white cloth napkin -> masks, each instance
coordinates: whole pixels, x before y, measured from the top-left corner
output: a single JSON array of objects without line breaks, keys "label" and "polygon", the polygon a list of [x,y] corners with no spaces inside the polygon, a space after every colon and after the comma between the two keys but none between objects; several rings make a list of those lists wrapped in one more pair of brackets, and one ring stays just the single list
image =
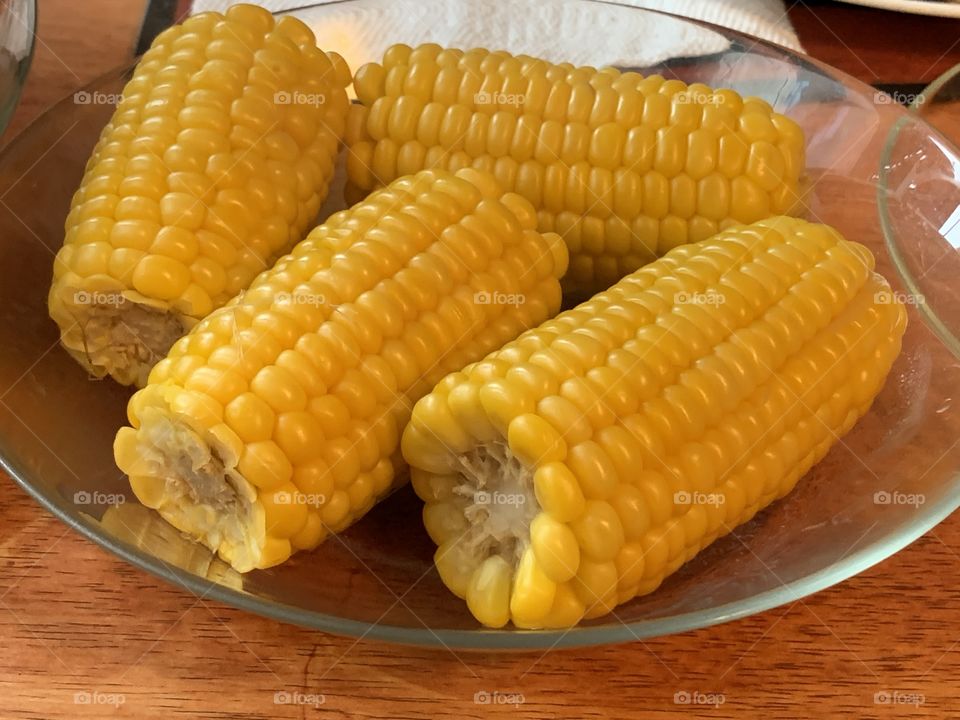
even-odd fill
[{"label": "white cloth napkin", "polygon": [[[707,55],[725,50],[730,43],[716,32],[662,15],[635,12],[619,5],[573,0],[358,0],[348,3],[319,4],[303,9],[304,0],[258,0],[260,4],[274,12],[290,11],[313,28],[321,47],[341,53],[352,68],[381,57],[384,50],[398,41],[413,45],[428,41],[451,47],[487,47],[538,56],[554,62],[568,61],[576,65],[647,67],[671,58]],[[624,4],[665,11],[727,27],[797,50],[803,50],[788,18],[783,0],[621,0]],[[223,10],[241,0],[194,0],[192,11]],[[563,51],[558,49],[557,38],[562,38]],[[497,38],[496,47],[491,47],[490,37]]]}]

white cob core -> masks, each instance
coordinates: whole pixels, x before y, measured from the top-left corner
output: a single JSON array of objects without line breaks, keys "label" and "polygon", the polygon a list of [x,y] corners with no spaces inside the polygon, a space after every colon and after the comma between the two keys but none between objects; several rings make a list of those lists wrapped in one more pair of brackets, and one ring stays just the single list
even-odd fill
[{"label": "white cob core", "polygon": [[164,357],[172,345],[187,329],[179,315],[168,310],[132,301],[122,297],[115,303],[109,299],[121,296],[110,293],[84,293],[76,292],[77,296],[95,299],[97,295],[103,294],[109,301],[76,304],[71,308],[76,325],[63,333],[62,342],[85,368],[98,377],[109,373],[124,383],[135,383],[139,386],[145,386],[150,369],[157,361]]},{"label": "white cob core", "polygon": [[235,459],[229,468],[223,457],[228,453],[219,449],[215,439],[205,439],[186,423],[155,408],[147,408],[142,416],[140,452],[142,465],[151,476],[164,479],[163,493],[155,508],[172,525],[217,552],[241,573],[254,569],[261,555],[265,538],[265,520],[262,506],[258,502],[256,489],[235,469]]},{"label": "white cob core", "polygon": [[459,474],[462,481],[453,491],[471,501],[463,511],[469,526],[461,547],[480,561],[498,554],[515,569],[530,542],[530,523],[541,511],[534,492],[533,475],[513,454],[504,442],[493,442],[478,446],[470,451],[457,457],[460,467]]}]

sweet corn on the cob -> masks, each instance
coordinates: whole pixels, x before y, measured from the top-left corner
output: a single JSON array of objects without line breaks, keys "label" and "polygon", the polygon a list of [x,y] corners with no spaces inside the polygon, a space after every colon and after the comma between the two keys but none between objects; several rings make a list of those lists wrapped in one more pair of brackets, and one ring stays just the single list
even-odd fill
[{"label": "sweet corn on the cob", "polygon": [[570,271],[563,284],[570,289],[599,290],[679,244],[701,240],[734,224],[753,222],[772,215],[789,214],[797,201],[799,179],[804,167],[804,138],[799,126],[758,98],[741,98],[736,92],[607,68],[598,70],[478,49],[465,52],[427,44],[414,49],[400,44],[388,49],[381,64],[367,64],[357,71],[354,83],[360,104],[351,106],[347,127],[348,175],[355,196],[422,167],[474,167],[492,171],[503,186],[526,197],[538,210],[538,229],[562,234],[570,250]]},{"label": "sweet corn on the cob", "polygon": [[65,244],[57,255],[49,301],[50,316],[60,325],[62,345],[96,376],[111,375],[121,382],[143,384],[150,368],[189,327],[236,294],[275,259],[302,238],[326,195],[346,117],[350,71],[340,56],[317,49],[311,30],[291,16],[276,20],[263,8],[238,4],[222,14],[199,14],[159,35],[136,68],[111,119],[94,149],[65,223]]},{"label": "sweet corn on the cob", "polygon": [[445,374],[479,358],[555,313],[560,305],[559,279],[567,265],[566,247],[558,235],[535,232],[535,211],[521,196],[503,192],[491,175],[468,169],[455,173],[427,171],[399,180],[349,210],[335,214],[235,300],[197,324],[152,371],[148,386],[132,397],[128,410],[131,427],[119,430],[114,453],[140,501],[217,552],[239,571],[271,566],[347,527],[389,490],[400,465],[399,440],[413,404]]},{"label": "sweet corn on the cob", "polygon": [[401,442],[416,492],[426,503],[423,522],[438,547],[435,559],[442,580],[487,626],[559,627],[608,613],[618,604],[651,591],[700,550],[785,494],[869,408],[900,348],[907,316],[882,277],[874,273],[870,252],[827,227],[782,217],[727,231],[701,243],[680,247],[585,303],[529,331],[483,360],[448,376],[416,406]]}]

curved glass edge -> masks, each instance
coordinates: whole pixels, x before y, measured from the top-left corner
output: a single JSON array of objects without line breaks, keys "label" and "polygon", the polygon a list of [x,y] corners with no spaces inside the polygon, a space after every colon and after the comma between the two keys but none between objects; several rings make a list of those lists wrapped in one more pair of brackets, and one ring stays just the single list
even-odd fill
[{"label": "curved glass edge", "polygon": [[[39,504],[73,530],[131,564],[198,597],[209,598],[278,621],[351,638],[364,638],[418,647],[466,650],[534,650],[581,647],[648,639],[708,627],[741,618],[802,599],[867,570],[917,540],[960,507],[960,473],[954,475],[943,499],[893,534],[848,555],[843,561],[777,588],[737,602],[659,620],[641,621],[606,627],[577,627],[565,630],[476,630],[407,628],[361,622],[262,600],[176,568],[123,542],[105,535],[95,523],[77,516],[57,497],[31,484],[0,447],[0,467]],[[872,92],[871,88],[853,77],[813,58],[801,56],[788,48],[716,25],[667,12],[631,6],[615,0],[589,0],[594,2],[664,15],[775,49],[805,66],[823,69],[852,87]],[[132,63],[103,74],[84,87],[92,87],[130,71]],[[936,333],[956,354],[960,346],[945,327],[946,336]],[[44,111],[34,122],[53,112],[72,92]],[[893,147],[889,139],[883,154],[885,163]],[[896,132],[910,118],[905,116],[895,123]],[[30,58],[35,45],[35,33],[31,38]],[[34,25],[36,21],[36,4],[32,2]],[[21,132],[6,144],[19,140]]]},{"label": "curved glass edge", "polygon": [[0,454],[0,466],[38,503],[77,532],[130,563],[201,598],[208,598],[282,622],[353,638],[365,638],[412,646],[465,650],[534,650],[580,647],[640,640],[708,627],[741,618],[799,600],[856,575],[886,559],[918,539],[960,507],[960,473],[954,475],[943,499],[894,534],[852,553],[841,562],[775,589],[754,596],[746,600],[660,620],[641,621],[606,627],[576,627],[564,630],[469,630],[434,628],[410,628],[361,622],[323,613],[305,611],[285,604],[268,602],[178,569],[125,543],[110,538],[89,521],[72,516],[68,507],[55,496],[45,493],[24,479],[16,467]]},{"label": "curved glass edge", "polygon": [[[899,276],[910,294],[922,295],[920,286],[910,269],[900,247],[890,214],[888,201],[889,181],[889,169],[892,165],[894,148],[901,133],[908,123],[919,121],[924,123],[931,133],[935,134],[941,144],[959,158],[960,149],[948,138],[920,118],[917,113],[929,97],[933,97],[944,85],[960,73],[959,64],[936,79],[921,92],[908,107],[911,113],[899,118],[892,126],[882,148],[878,171],[877,198],[878,216],[885,244]],[[924,322],[944,344],[954,356],[960,359],[960,340],[928,303],[917,303],[914,308],[920,315]]]},{"label": "curved glass edge", "polygon": [[29,31],[29,38],[25,55],[18,63],[13,93],[0,109],[0,134],[5,131],[19,103],[26,80],[33,61],[37,39],[38,15],[38,4],[36,0],[29,0],[26,4],[27,17],[25,21]]},{"label": "curved glass edge", "polygon": [[931,98],[938,94],[943,87],[956,76],[960,75],[960,64],[957,64],[935,79],[918,94],[910,104],[910,109],[914,111],[920,110],[926,102],[928,98]]}]

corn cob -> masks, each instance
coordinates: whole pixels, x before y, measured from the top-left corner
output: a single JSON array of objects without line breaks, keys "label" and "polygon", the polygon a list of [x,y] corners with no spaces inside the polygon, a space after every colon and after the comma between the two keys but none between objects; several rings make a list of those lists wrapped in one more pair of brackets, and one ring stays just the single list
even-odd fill
[{"label": "corn cob", "polygon": [[238,4],[225,14],[199,14],[159,35],[138,64],[92,154],[65,223],[65,244],[57,254],[49,300],[50,316],[60,325],[62,345],[92,374],[143,385],[150,368],[187,328],[235,295],[274,260],[302,238],[326,196],[346,118],[349,69],[338,55],[317,50],[311,30],[291,16],[276,20],[263,8]]},{"label": "corn cob", "polygon": [[366,64],[357,71],[354,83],[360,103],[351,107],[347,124],[348,170],[352,198],[410,172],[427,167],[459,168],[469,166],[493,172],[503,186],[526,197],[538,210],[538,229],[562,234],[570,250],[570,268],[564,289],[597,291],[679,244],[704,239],[727,227],[790,212],[797,200],[799,179],[804,166],[804,140],[800,127],[758,98],[741,98],[736,92],[607,68],[598,70],[478,49],[465,52],[427,44],[414,49],[400,44],[387,49],[382,64]]},{"label": "corn cob", "polygon": [[616,605],[651,591],[695,554],[787,492],[869,408],[899,350],[907,316],[882,277],[874,273],[871,252],[824,226],[781,217],[726,231],[698,244],[680,247],[579,306],[531,330],[484,359],[444,378],[415,408],[401,441],[416,492],[425,502],[423,522],[438,547],[434,558],[441,578],[483,625],[558,628],[611,612]]},{"label": "corn cob", "polygon": [[336,213],[236,299],[197,324],[152,371],[148,386],[134,395],[128,406],[130,424],[115,437],[115,458],[142,504],[158,510],[170,523],[206,544],[239,571],[271,566],[347,527],[389,490],[400,467],[399,438],[413,405],[445,374],[479,358],[555,313],[560,305],[559,278],[567,267],[566,248],[559,236],[535,232],[535,210],[520,196],[503,193],[491,175],[465,168],[462,172],[426,171],[398,180],[348,211]]}]

